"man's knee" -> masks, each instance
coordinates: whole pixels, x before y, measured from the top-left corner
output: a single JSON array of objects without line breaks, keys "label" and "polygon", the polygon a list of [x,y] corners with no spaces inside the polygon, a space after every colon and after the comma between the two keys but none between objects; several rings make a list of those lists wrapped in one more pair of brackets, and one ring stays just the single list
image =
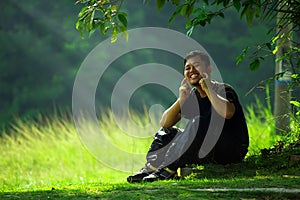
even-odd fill
[{"label": "man's knee", "polygon": [[178,134],[182,132],[179,128],[173,127],[169,128],[162,128],[156,133],[154,137],[154,141],[152,143],[150,147],[149,152],[152,152],[157,150],[165,146],[171,142],[176,136]]}]

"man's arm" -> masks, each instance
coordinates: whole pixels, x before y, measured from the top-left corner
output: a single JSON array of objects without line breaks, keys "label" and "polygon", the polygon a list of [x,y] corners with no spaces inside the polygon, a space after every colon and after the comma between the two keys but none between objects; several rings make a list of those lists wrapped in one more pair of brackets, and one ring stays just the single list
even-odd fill
[{"label": "man's arm", "polygon": [[181,109],[181,105],[183,105],[183,104],[188,97],[190,93],[191,90],[187,83],[185,79],[183,79],[181,83],[181,85],[179,89],[179,97],[175,103],[164,112],[160,121],[161,126],[164,128],[169,128],[176,124],[181,118],[181,112],[180,114]]},{"label": "man's arm", "polygon": [[207,74],[205,72],[204,74],[204,78],[202,78],[199,82],[203,90],[207,95],[213,107],[217,112],[220,115],[226,119],[228,119],[232,118],[235,112],[235,105],[227,100],[227,99],[222,97],[213,90],[211,89],[210,85],[210,81]]},{"label": "man's arm", "polygon": [[208,94],[208,97],[212,105],[219,115],[220,115],[226,119],[228,119],[232,118],[235,112],[235,105],[219,95],[214,91],[212,90],[210,90]]},{"label": "man's arm", "polygon": [[178,99],[174,104],[163,113],[160,123],[163,128],[167,128],[171,127],[177,123],[181,118],[180,110],[180,104]]}]

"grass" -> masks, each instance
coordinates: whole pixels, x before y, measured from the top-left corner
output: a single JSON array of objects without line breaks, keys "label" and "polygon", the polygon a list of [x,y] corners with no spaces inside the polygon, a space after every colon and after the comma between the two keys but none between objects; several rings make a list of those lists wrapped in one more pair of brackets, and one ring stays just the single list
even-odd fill
[{"label": "grass", "polygon": [[[264,191],[228,192],[220,191],[216,192],[204,191],[200,192],[194,189],[205,188],[249,188],[260,187],[299,188],[300,182],[299,161],[289,162],[289,155],[294,154],[300,155],[299,145],[290,146],[288,143],[292,143],[299,134],[299,123],[293,122],[292,140],[282,146],[274,145],[279,138],[274,136],[274,128],[272,114],[269,106],[264,107],[258,102],[254,105],[246,108],[246,113],[250,134],[250,146],[248,156],[243,163],[228,166],[212,165],[200,166],[202,172],[188,176],[185,180],[162,181],[153,183],[131,184],[126,183],[125,177],[142,166],[138,165],[133,166],[131,171],[124,172],[115,170],[100,162],[98,157],[89,153],[77,133],[71,114],[67,112],[54,113],[50,116],[40,115],[35,118],[23,120],[17,118],[10,129],[2,131],[0,142],[0,199],[85,199],[89,198],[94,199],[205,199],[230,199],[299,199],[299,193],[280,193]],[[102,117],[100,125],[110,142],[127,152],[134,154],[146,153],[152,138],[143,139],[136,137],[126,136],[114,122],[112,112],[107,112]],[[146,116],[133,113],[134,121],[141,124],[145,124],[150,121]],[[116,158],[115,163],[122,162],[121,157],[108,149],[100,156]],[[154,133],[160,127],[152,127],[148,134]],[[260,150],[268,148],[261,156]],[[124,118],[124,126],[130,127]],[[132,134],[139,130],[131,129]],[[144,155],[140,154],[142,159]]]},{"label": "grass", "polygon": [[[38,190],[6,193],[1,195],[1,199],[121,199],[119,200],[128,199],[273,199],[297,199],[297,194],[289,193],[255,191],[253,192],[221,192],[197,191],[198,187],[205,184],[212,185],[207,182],[199,182],[183,181],[179,182],[171,181],[164,181],[159,183],[147,184],[137,184],[133,185],[125,184],[110,184],[110,187],[102,184],[93,184],[83,186],[85,187],[75,186],[71,186],[52,188],[42,188]],[[221,183],[216,181],[213,182],[218,186],[234,187],[233,185],[229,184],[225,181]],[[237,184],[245,184],[246,180],[237,181]],[[258,180],[266,183],[267,181]]]}]

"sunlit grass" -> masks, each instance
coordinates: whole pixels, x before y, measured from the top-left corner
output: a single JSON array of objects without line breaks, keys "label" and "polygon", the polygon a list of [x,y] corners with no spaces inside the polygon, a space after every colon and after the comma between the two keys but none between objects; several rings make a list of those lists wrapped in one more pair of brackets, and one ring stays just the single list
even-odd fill
[{"label": "sunlit grass", "polygon": [[249,134],[250,143],[248,156],[250,155],[257,154],[259,153],[261,149],[269,147],[273,145],[280,137],[275,135],[275,126],[274,119],[270,103],[268,102],[267,101],[267,105],[263,105],[257,98],[254,104],[249,105],[245,108],[246,118]]},{"label": "sunlit grass", "polygon": [[[17,118],[8,131],[2,131],[0,142],[0,182],[2,190],[9,190],[13,188],[28,188],[56,184],[63,184],[67,185],[78,184],[83,184],[93,182],[123,182],[128,173],[126,173],[112,169],[97,160],[95,155],[90,154],[79,136],[70,112],[60,112],[59,114],[55,113],[51,115],[40,115],[33,119],[22,120]],[[274,144],[276,137],[274,137],[274,128],[272,112],[269,106],[265,107],[257,100],[256,104],[246,107],[245,111],[247,119],[250,137],[250,142],[249,155],[258,154],[260,149],[269,147]],[[99,124],[109,141],[120,149],[133,154],[142,154],[142,159],[147,151],[152,140],[152,137],[143,138],[126,135],[120,128],[120,124],[116,124],[111,110],[101,114],[101,119]],[[130,129],[130,122],[128,125],[128,119],[124,119],[121,126],[127,126],[127,130],[134,134],[142,130],[141,136],[154,134],[159,127],[158,120],[154,122],[157,126],[153,126],[149,129],[134,128]],[[149,116],[145,114],[132,113],[133,121],[141,125],[144,125],[150,122]],[[104,155],[109,155],[118,162],[122,162],[127,159],[128,163],[132,161],[128,158],[121,158],[121,155],[111,155],[110,149],[105,149]],[[101,145],[99,145],[99,151],[101,151]],[[298,130],[299,126],[294,125]]]},{"label": "sunlit grass", "polygon": [[2,134],[0,141],[0,155],[1,159],[0,168],[0,183],[3,189],[14,187],[22,187],[29,188],[33,186],[57,184],[61,182],[65,184],[82,183],[99,181],[116,181],[125,175],[122,173],[105,167],[99,162],[85,149],[78,136],[73,122],[68,113],[60,113],[60,116],[54,114],[50,117],[40,116],[35,120],[30,119],[24,121],[17,119],[8,132]]}]

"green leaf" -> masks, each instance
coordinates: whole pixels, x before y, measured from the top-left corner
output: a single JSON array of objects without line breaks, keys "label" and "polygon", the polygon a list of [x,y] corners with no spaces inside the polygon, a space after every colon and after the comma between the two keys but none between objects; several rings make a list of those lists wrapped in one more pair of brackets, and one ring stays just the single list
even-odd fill
[{"label": "green leaf", "polygon": [[194,28],[194,26],[193,26],[187,31],[186,35],[190,37],[192,35]]},{"label": "green leaf", "polygon": [[186,17],[188,18],[191,14],[193,12],[194,4],[188,4],[188,5],[185,16]]},{"label": "green leaf", "polygon": [[93,10],[90,17],[90,21],[89,22],[92,28],[93,28],[93,22],[94,18],[95,10]]},{"label": "green leaf", "polygon": [[230,0],[224,0],[220,1],[223,2],[223,6],[226,7],[230,2]]},{"label": "green leaf", "polygon": [[218,15],[223,18],[225,18],[225,16],[223,12],[220,12]]},{"label": "green leaf", "polygon": [[105,23],[101,23],[100,26],[100,31],[102,34],[103,35],[107,34],[106,33],[106,30]]},{"label": "green leaf", "polygon": [[76,29],[78,30],[82,30],[82,28],[83,22],[78,20],[76,23]]},{"label": "green leaf", "polygon": [[96,30],[97,29],[92,28],[94,29],[91,29],[89,33],[89,37],[91,37]]},{"label": "green leaf", "polygon": [[255,13],[255,9],[252,6],[252,4],[254,4],[251,0],[251,3],[247,2],[246,2],[242,5],[244,5],[244,7],[242,11],[240,17],[242,18],[245,14],[246,18],[248,25],[252,25],[253,18]]},{"label": "green leaf", "polygon": [[253,71],[257,70],[259,68],[260,62],[258,58],[254,59],[250,64],[250,70]]},{"label": "green leaf", "polygon": [[195,14],[199,12],[200,10],[201,12],[201,8],[195,8],[192,13],[193,14]]},{"label": "green leaf", "polygon": [[111,43],[113,43],[117,41],[118,37],[118,31],[117,27],[114,27],[112,31]]},{"label": "green leaf", "polygon": [[173,13],[172,14],[168,21],[169,24],[172,23],[172,22],[176,16],[180,13],[182,8],[185,4],[182,5],[177,7]]},{"label": "green leaf", "polygon": [[165,0],[156,0],[156,6],[159,11],[162,9],[165,4]]},{"label": "green leaf", "polygon": [[186,16],[186,15],[188,8],[188,4],[184,4],[181,8],[180,13],[182,16]]},{"label": "green leaf", "polygon": [[279,72],[281,73],[276,73],[274,76],[275,79],[277,80],[281,78],[282,78],[285,73],[286,72]]},{"label": "green leaf", "polygon": [[295,79],[300,78],[300,74],[293,74],[292,73],[291,78]]},{"label": "green leaf", "polygon": [[118,16],[119,21],[123,24],[124,27],[127,27],[127,19],[124,13],[119,13]]},{"label": "green leaf", "polygon": [[239,12],[239,11],[241,7],[241,5],[240,0],[233,0],[233,4],[236,10]]},{"label": "green leaf", "polygon": [[210,24],[212,19],[214,16],[214,14],[213,13],[209,13],[206,18],[206,21]]},{"label": "green leaf", "polygon": [[84,12],[79,16],[78,17],[79,20],[86,21],[86,18],[90,16],[90,10],[87,10]]},{"label": "green leaf", "polygon": [[78,16],[80,19],[85,13],[86,15],[86,11],[89,9],[87,5],[86,7],[83,7],[79,13]]},{"label": "green leaf", "polygon": [[236,63],[237,65],[240,64],[240,63],[244,58],[248,52],[249,51],[249,47],[247,45],[247,47],[243,49],[242,53],[238,56],[236,58]]},{"label": "green leaf", "polygon": [[92,24],[88,22],[90,22],[90,19],[91,15],[90,15],[85,19],[87,20],[86,27],[86,31],[89,32],[92,30]]},{"label": "green leaf", "polygon": [[112,7],[111,5],[111,12],[117,12],[118,6],[117,5],[113,5]]},{"label": "green leaf", "polygon": [[290,105],[291,104],[299,108],[300,108],[300,102],[296,101],[290,101]]},{"label": "green leaf", "polygon": [[256,18],[259,18],[261,14],[261,10],[259,6],[256,6],[255,13]]},{"label": "green leaf", "polygon": [[274,50],[272,52],[274,55],[278,52],[279,48],[277,45]]},{"label": "green leaf", "polygon": [[272,48],[271,43],[269,42],[267,42],[266,45],[270,51]]},{"label": "green leaf", "polygon": [[200,19],[199,24],[204,27],[206,25],[206,21],[205,20],[201,20]]},{"label": "green leaf", "polygon": [[185,28],[188,29],[192,26],[193,20],[188,20],[186,23]]},{"label": "green leaf", "polygon": [[272,38],[271,42],[273,43],[271,44],[275,44],[277,40],[278,40],[280,36],[279,35],[277,36]]},{"label": "green leaf", "polygon": [[203,8],[202,6],[201,11],[198,17],[200,19],[205,19],[207,16],[206,8],[204,6]]},{"label": "green leaf", "polygon": [[123,37],[127,40],[125,41],[128,41],[128,36],[129,38],[127,28],[123,26],[121,26],[119,27]]},{"label": "green leaf", "polygon": [[254,15],[255,11],[252,7],[248,7],[245,14],[246,14],[246,19],[248,24],[251,25],[252,25]]},{"label": "green leaf", "polygon": [[172,4],[177,5],[181,4],[180,3],[180,0],[172,0]]}]

